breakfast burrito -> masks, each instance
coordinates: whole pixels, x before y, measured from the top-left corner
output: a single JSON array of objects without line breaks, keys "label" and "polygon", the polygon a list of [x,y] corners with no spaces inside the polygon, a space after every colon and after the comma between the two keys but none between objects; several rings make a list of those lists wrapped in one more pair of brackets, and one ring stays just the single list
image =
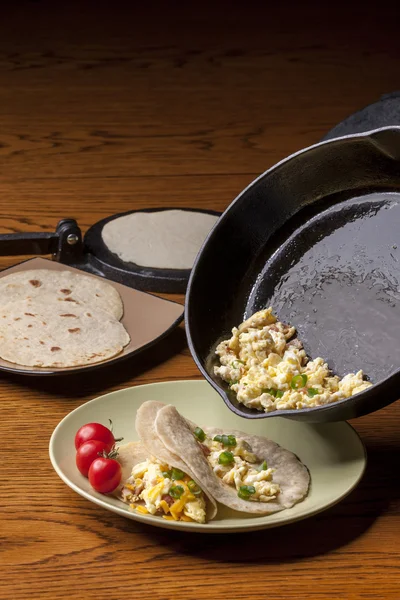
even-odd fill
[{"label": "breakfast burrito", "polygon": [[151,410],[147,412],[147,419],[144,425],[148,429],[145,436],[141,436],[143,424],[139,423],[138,433],[144,442],[131,442],[118,447],[118,459],[122,468],[122,484],[117,493],[122,500],[138,513],[155,515],[168,520],[204,523],[214,518],[217,512],[216,502],[208,492],[203,489],[198,479],[192,472],[189,466],[176,455],[165,447],[155,434],[153,427],[155,414]]},{"label": "breakfast burrito", "polygon": [[309,471],[293,453],[266,438],[233,430],[225,430],[206,427],[202,428],[184,419],[174,406],[155,402],[145,402],[137,412],[136,429],[145,447],[162,462],[172,464],[192,479],[209,498],[238,511],[255,514],[270,514],[293,506],[304,499],[308,492],[310,481]]}]

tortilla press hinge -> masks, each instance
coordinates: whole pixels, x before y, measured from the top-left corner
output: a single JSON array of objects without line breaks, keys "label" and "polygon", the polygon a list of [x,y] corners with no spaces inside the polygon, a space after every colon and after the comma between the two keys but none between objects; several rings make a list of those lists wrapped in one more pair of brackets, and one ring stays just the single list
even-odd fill
[{"label": "tortilla press hinge", "polygon": [[57,247],[53,255],[54,260],[66,264],[75,263],[80,256],[81,258],[83,251],[82,233],[77,223],[74,219],[64,219],[58,222],[56,230]]},{"label": "tortilla press hinge", "polygon": [[33,255],[44,255],[48,254],[52,255],[53,260],[66,264],[76,263],[83,253],[83,247],[82,234],[77,222],[73,219],[62,219],[58,224],[54,233],[43,232],[37,233],[24,232],[9,234],[0,234],[0,256]]}]

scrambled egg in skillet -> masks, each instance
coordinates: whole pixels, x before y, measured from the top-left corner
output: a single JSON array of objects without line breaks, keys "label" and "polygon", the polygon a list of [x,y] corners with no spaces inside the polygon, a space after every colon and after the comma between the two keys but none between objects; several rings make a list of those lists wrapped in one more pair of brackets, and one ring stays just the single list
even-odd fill
[{"label": "scrambled egg in skillet", "polygon": [[121,492],[122,500],[130,505],[134,509],[143,514],[159,515],[168,520],[195,521],[199,523],[205,523],[206,517],[206,504],[204,494],[194,481],[182,471],[163,464],[153,457],[133,467],[131,476],[124,485]]},{"label": "scrambled egg in skillet", "polygon": [[213,438],[207,437],[202,429],[196,428],[194,435],[201,443],[202,449],[211,467],[215,473],[223,482],[236,488],[239,497],[246,500],[266,502],[275,499],[280,492],[280,486],[272,481],[274,469],[268,467],[267,462],[256,456],[247,442],[232,435],[217,435]]},{"label": "scrambled egg in skillet", "polygon": [[331,375],[327,364],[321,357],[309,361],[300,341],[296,339],[292,339],[295,333],[295,328],[278,321],[272,313],[272,309],[268,308],[254,314],[237,328],[233,328],[231,339],[222,341],[217,347],[216,353],[219,357],[220,365],[214,368],[214,372],[224,380],[237,395],[237,400],[248,407],[268,412],[276,410],[299,409],[319,406],[347,398],[364,390],[373,384],[363,380],[363,374],[361,370],[354,374],[349,374],[342,378]]}]

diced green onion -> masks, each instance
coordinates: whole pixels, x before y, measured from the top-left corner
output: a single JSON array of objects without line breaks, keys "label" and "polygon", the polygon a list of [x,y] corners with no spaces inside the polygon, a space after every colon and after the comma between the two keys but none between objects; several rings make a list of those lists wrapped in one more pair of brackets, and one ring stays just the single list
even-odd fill
[{"label": "diced green onion", "polygon": [[309,396],[309,397],[313,398],[314,396],[319,394],[319,391],[317,389],[313,388],[308,388],[307,392]]},{"label": "diced green onion", "polygon": [[223,434],[223,435],[217,434],[213,439],[213,441],[216,441],[227,447],[233,447],[237,445],[237,442],[235,437],[236,436]]},{"label": "diced green onion", "polygon": [[246,364],[242,361],[237,359],[238,360],[233,361],[232,365],[234,369],[240,369],[240,365],[244,365],[243,366]]},{"label": "diced green onion", "polygon": [[247,499],[256,492],[255,487],[250,485],[251,486],[244,485],[240,487],[238,493],[239,497],[246,500]]},{"label": "diced green onion", "polygon": [[278,390],[273,388],[264,388],[266,389],[262,389],[262,393],[266,393],[271,395],[276,398],[282,398],[284,393],[282,390]]},{"label": "diced green onion", "polygon": [[291,385],[292,389],[300,389],[304,387],[306,385],[308,378],[306,374],[301,374],[294,376],[291,381]]},{"label": "diced green onion", "polygon": [[171,474],[172,474],[171,470],[167,471],[162,472],[163,477],[166,478],[171,478]]},{"label": "diced green onion", "polygon": [[264,388],[263,390],[262,388],[262,393],[266,393],[272,395],[274,397],[276,397],[277,392],[278,391],[272,388]]},{"label": "diced green onion", "polygon": [[229,385],[230,389],[234,384],[235,386],[238,382],[238,380],[237,380],[230,382]]},{"label": "diced green onion", "polygon": [[185,473],[180,470],[176,468],[172,468],[171,473],[171,479],[174,480],[182,480],[182,479],[185,475]]},{"label": "diced green onion", "polygon": [[198,441],[202,442],[205,440],[206,436],[205,432],[199,427],[196,427],[193,432],[194,436],[196,437]]},{"label": "diced green onion", "polygon": [[182,495],[184,493],[184,489],[182,486],[178,485],[176,486],[172,486],[169,491],[169,495],[173,498],[175,499],[179,499]]},{"label": "diced green onion", "polygon": [[258,468],[258,471],[267,470],[268,468],[267,461],[264,460]]},{"label": "diced green onion", "polygon": [[227,451],[223,451],[219,456],[218,460],[219,464],[224,465],[228,465],[234,462],[234,456],[231,452]]},{"label": "diced green onion", "polygon": [[187,484],[188,487],[190,492],[194,495],[197,496],[199,496],[202,492],[201,488],[196,484],[194,480],[190,480]]}]

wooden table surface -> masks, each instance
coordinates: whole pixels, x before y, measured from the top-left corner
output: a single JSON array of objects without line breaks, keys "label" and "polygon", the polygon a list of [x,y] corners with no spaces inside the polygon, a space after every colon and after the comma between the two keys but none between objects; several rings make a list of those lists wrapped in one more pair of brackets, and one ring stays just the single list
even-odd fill
[{"label": "wooden table surface", "polygon": [[[16,2],[2,12],[0,28],[0,232],[53,231],[60,217],[75,217],[83,229],[113,213],[142,207],[187,206],[223,210],[253,178],[285,156],[314,142],[347,115],[400,86],[398,33],[395,8],[376,16],[365,3],[361,9],[340,1],[329,15],[298,2],[262,9],[255,5],[244,13],[231,3],[209,4],[159,3],[148,6],[101,3]],[[201,378],[189,353],[182,327],[159,345],[129,363],[91,375],[50,379],[0,375],[0,426],[2,445],[0,501],[0,599],[151,599],[157,600],[218,598],[323,599],[400,598],[399,581],[400,502],[398,457],[399,453],[400,403],[353,422],[367,447],[369,461],[366,474],[358,489],[339,505],[318,516],[294,525],[246,535],[193,536],[153,529],[99,509],[67,488],[53,471],[48,456],[48,442],[53,429],[67,413],[100,394],[133,385],[180,378]],[[2,268],[19,262],[15,256],[1,259]]]}]

